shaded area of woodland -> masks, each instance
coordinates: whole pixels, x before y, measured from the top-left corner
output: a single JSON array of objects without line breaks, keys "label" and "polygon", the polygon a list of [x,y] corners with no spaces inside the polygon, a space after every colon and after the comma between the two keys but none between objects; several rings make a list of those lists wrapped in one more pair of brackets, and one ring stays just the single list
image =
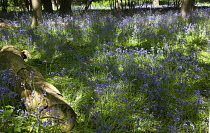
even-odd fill
[{"label": "shaded area of woodland", "polygon": [[[13,0],[1,0],[0,3],[1,11],[6,13],[9,7],[13,7],[14,9],[26,11],[33,11],[33,15],[32,20],[31,27],[39,26],[39,22],[43,21],[42,20],[42,10],[49,13],[53,13],[53,10],[58,10],[62,13],[72,13],[72,5],[74,2],[74,6],[78,6],[78,5],[83,3],[84,5],[83,13],[87,11],[91,5],[93,1],[101,1],[99,0],[82,0],[78,1],[68,0],[23,0],[19,1]],[[164,8],[167,7],[173,7],[173,9],[179,9],[180,11],[179,7],[181,7],[181,13],[183,18],[185,18],[188,16],[189,12],[195,8],[195,5],[196,1],[194,0],[175,0],[171,1],[169,0],[165,1],[155,0],[109,0],[110,9],[113,10],[117,10],[115,9],[121,10],[134,9],[136,8],[141,9],[145,9],[149,8],[150,10],[158,7],[161,5],[159,4],[164,5],[162,9],[159,11],[166,11],[170,8]]]},{"label": "shaded area of woodland", "polygon": [[125,9],[144,8],[150,8],[162,6],[163,7],[172,7],[177,8],[181,7],[182,4],[190,3],[192,3],[187,6],[194,6],[198,1],[199,3],[206,2],[210,2],[207,0],[104,0],[106,1],[98,0],[0,0],[0,10],[4,12],[13,10],[16,11],[16,10],[31,11],[33,10],[33,2],[40,3],[41,6],[42,5],[44,11],[47,12],[52,13],[54,9],[55,10],[58,10],[62,12],[67,12],[72,10],[71,6],[80,6],[86,11],[91,7],[92,2],[97,2],[101,4],[102,7],[104,3],[108,3],[110,4],[105,6],[109,6],[111,10],[119,9],[123,10]]}]

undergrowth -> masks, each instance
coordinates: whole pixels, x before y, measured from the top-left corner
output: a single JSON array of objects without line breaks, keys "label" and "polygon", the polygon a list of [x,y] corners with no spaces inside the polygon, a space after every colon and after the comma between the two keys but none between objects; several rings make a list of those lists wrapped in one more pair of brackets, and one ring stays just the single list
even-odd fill
[{"label": "undergrowth", "polygon": [[[21,15],[15,14],[9,14],[7,21],[17,27],[9,28],[0,29],[0,46],[13,45],[21,49],[27,49],[34,58],[26,62],[37,67],[47,80],[59,89],[78,115],[77,122],[78,123],[72,132],[81,132],[88,133],[95,132],[99,133],[140,132],[208,132],[209,98],[210,93],[209,84],[209,44],[210,24],[209,9],[201,10],[201,9],[193,12],[190,18],[183,20],[177,10],[165,13],[138,12],[134,14],[127,14],[125,15],[121,12],[92,12],[81,15],[72,16],[68,15],[60,16],[56,13],[52,14],[44,14],[43,21],[39,27],[35,29],[30,29],[30,16],[26,13]],[[19,109],[7,101],[13,100],[16,95],[8,91],[8,84],[3,81],[7,77],[7,73],[1,71],[0,75],[1,79],[0,86],[1,95],[6,92],[9,97],[5,100],[1,99],[0,122],[0,131],[3,132],[13,131],[18,132],[28,131],[33,132],[59,132],[55,126],[50,128],[44,123],[40,122],[39,118],[29,115],[26,111]]]}]

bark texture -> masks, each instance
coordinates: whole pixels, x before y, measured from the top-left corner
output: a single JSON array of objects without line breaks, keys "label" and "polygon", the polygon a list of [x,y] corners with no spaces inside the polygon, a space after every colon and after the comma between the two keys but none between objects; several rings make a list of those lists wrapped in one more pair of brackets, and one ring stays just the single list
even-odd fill
[{"label": "bark texture", "polygon": [[152,0],[153,4],[154,7],[158,7],[159,5],[159,0]]},{"label": "bark texture", "polygon": [[31,27],[38,26],[39,25],[39,21],[43,20],[42,19],[42,11],[41,0],[32,0],[32,2],[33,14]]},{"label": "bark texture", "polygon": [[72,12],[71,7],[72,0],[61,0],[60,3],[60,11],[65,13],[68,12]]},{"label": "bark texture", "polygon": [[181,13],[183,18],[186,18],[190,11],[194,9],[195,0],[183,0],[182,2],[181,9]]},{"label": "bark texture", "polygon": [[40,113],[40,117],[52,120],[53,124],[53,125],[57,124],[63,132],[69,131],[69,130],[73,129],[74,126],[76,122],[76,115],[74,111],[70,106],[64,99],[62,95],[58,89],[54,86],[46,81],[40,72],[33,67],[27,64],[24,60],[25,58],[29,58],[30,60],[31,56],[30,53],[26,50],[21,51],[11,45],[8,45],[3,47],[0,52],[0,58],[1,66],[2,64],[4,70],[8,69],[12,69],[12,73],[16,75],[15,80],[15,87],[11,87],[9,84],[10,89],[19,95],[19,98],[23,100],[26,110],[30,111],[34,111],[38,113]]},{"label": "bark texture", "polygon": [[87,2],[85,8],[83,12],[86,12],[92,3],[93,0],[87,0]]},{"label": "bark texture", "polygon": [[52,5],[52,1],[50,0],[43,0],[42,2],[44,7],[44,11],[49,12],[47,13],[52,13],[53,11]]}]

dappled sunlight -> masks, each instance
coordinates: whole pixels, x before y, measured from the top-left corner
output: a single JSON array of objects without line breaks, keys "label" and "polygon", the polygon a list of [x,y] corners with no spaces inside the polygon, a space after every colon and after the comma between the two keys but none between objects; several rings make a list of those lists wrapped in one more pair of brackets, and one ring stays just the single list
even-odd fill
[{"label": "dappled sunlight", "polygon": [[[209,68],[210,58],[209,58],[210,24],[209,9],[201,10],[196,9],[192,17],[187,20],[181,19],[181,15],[176,11],[169,11],[165,13],[157,12],[153,14],[148,12],[139,11],[133,14],[120,17],[118,15],[124,13],[118,12],[114,13],[100,11],[87,13],[80,15],[65,15],[61,16],[57,13],[43,15],[43,21],[38,28],[34,29],[30,28],[29,14],[21,14],[19,18],[15,17],[18,14],[13,14],[15,19],[9,20],[14,23],[20,27],[12,28],[4,28],[0,29],[0,46],[4,46],[9,44],[16,46],[20,49],[26,49],[32,54],[32,59],[27,61],[27,63],[37,68],[49,82],[56,86],[63,94],[64,98],[70,104],[77,114],[77,124],[73,132],[96,132],[100,133],[111,132],[208,132],[208,105],[210,95],[209,88]],[[13,111],[19,116],[24,117],[21,122],[22,126],[35,126],[31,130],[35,132],[39,130],[54,132],[59,130],[55,127],[49,128],[37,123],[38,119],[35,119],[26,113],[18,112]],[[12,99],[16,95],[8,91],[7,85],[12,83],[5,82],[7,77],[5,71],[0,70],[0,92],[5,93]],[[0,119],[4,119],[3,111],[0,110]],[[1,105],[11,104],[0,100]],[[0,128],[7,122],[0,122]],[[8,107],[3,110],[11,109]],[[23,121],[29,119],[29,122]]]}]

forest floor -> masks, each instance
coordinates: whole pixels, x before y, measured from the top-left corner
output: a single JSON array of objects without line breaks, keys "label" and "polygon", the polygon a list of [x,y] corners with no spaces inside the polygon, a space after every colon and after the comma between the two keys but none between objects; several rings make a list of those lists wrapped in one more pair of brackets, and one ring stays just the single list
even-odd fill
[{"label": "forest floor", "polygon": [[[133,132],[137,133],[146,132],[201,132],[208,133],[210,98],[210,68],[210,8],[205,9],[197,9],[191,13],[189,17],[185,19],[182,18],[179,10],[174,10],[162,11],[162,9],[155,9],[154,13],[149,10],[105,11],[89,11],[83,14],[78,13],[74,15],[54,13],[50,14],[44,13],[42,22],[39,27],[33,29],[30,27],[31,23],[31,13],[25,13],[11,12],[0,16],[4,22],[14,26],[0,29],[0,47],[7,45],[13,45],[21,49],[25,49],[29,51],[33,58],[27,61],[30,65],[35,66],[44,76],[47,80],[58,88],[77,114],[77,124],[72,132],[83,133],[108,133]],[[0,132],[21,132],[25,131],[38,132],[59,132],[58,127],[52,127],[39,119],[32,117],[25,112],[19,110],[15,111],[8,105],[7,101],[1,101],[0,120]],[[0,91],[2,96],[5,86],[3,79],[5,76],[1,69],[0,72]]]}]

